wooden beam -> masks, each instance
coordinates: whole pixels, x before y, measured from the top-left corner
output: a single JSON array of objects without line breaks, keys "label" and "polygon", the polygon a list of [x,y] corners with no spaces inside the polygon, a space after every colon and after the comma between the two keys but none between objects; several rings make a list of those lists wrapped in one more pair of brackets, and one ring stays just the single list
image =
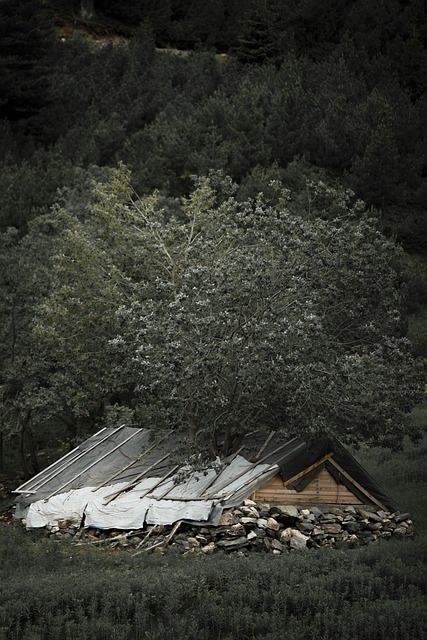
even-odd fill
[{"label": "wooden beam", "polygon": [[[66,487],[73,483],[73,482],[110,455],[126,443],[137,435],[141,430],[141,428],[129,436],[123,441],[111,449],[106,453],[90,464],[88,465],[82,470],[68,481],[62,484],[59,489],[56,489],[44,499],[45,502],[49,500],[52,496],[59,493]],[[92,447],[91,446],[90,450],[94,448],[103,442],[108,439],[113,435],[120,429],[126,425],[122,425],[121,427]]]},{"label": "wooden beam", "polygon": [[[165,480],[173,475],[180,467],[180,465],[175,465],[170,471],[151,487],[143,493],[140,497],[140,499],[141,499],[147,496],[150,496],[154,498],[154,496],[151,495],[153,491],[161,485]],[[166,493],[162,495],[157,498],[155,498],[157,500],[162,498],[167,492],[164,492]],[[168,491],[170,490],[169,488]]]},{"label": "wooden beam", "polygon": [[256,462],[264,451],[275,434],[276,433],[275,431],[271,431],[264,443],[256,454],[253,458],[252,462]]},{"label": "wooden beam", "polygon": [[102,504],[106,505],[123,493],[129,490],[138,484],[138,483],[143,477],[147,475],[161,463],[169,457],[173,453],[171,452],[162,457],[137,476],[130,482],[124,487],[120,490],[106,496],[106,501]]},{"label": "wooden beam", "polygon": [[301,472],[295,475],[283,483],[283,487],[287,487],[290,484],[302,477],[307,473],[312,470],[324,463],[327,460],[331,458],[334,454],[333,452],[330,452],[315,463],[305,469]]},{"label": "wooden beam", "polygon": [[105,480],[92,490],[92,492],[95,492],[102,487],[106,485],[119,476],[125,471],[148,455],[152,450],[160,445],[166,439],[173,433],[173,429],[160,439],[160,440],[156,442],[141,454],[134,460],[133,460],[124,467],[118,470],[116,473]]},{"label": "wooden beam", "polygon": [[[83,451],[81,450],[80,445],[75,448],[60,459],[53,463],[30,480],[25,483],[11,493],[37,493],[37,490],[75,461],[97,446],[101,442],[105,439],[99,441],[94,445]],[[92,437],[96,437],[106,430],[105,426]],[[74,454],[79,454],[70,461],[67,459]],[[33,488],[30,490],[24,490],[27,485]]]},{"label": "wooden beam", "polygon": [[387,511],[387,507],[383,504],[368,491],[361,485],[351,477],[351,475],[346,472],[341,466],[332,459],[331,458],[328,462],[334,466],[341,474],[372,502],[381,508],[382,510]]}]

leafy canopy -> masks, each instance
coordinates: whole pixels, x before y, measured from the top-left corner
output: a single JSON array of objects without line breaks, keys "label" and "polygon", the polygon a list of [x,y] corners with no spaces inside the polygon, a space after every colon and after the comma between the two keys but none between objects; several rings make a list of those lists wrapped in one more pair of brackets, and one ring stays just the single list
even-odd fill
[{"label": "leafy canopy", "polygon": [[131,409],[137,422],[154,428],[171,426],[191,435],[196,443],[208,436],[214,450],[224,434],[226,450],[235,450],[243,433],[260,428],[334,435],[344,441],[396,445],[410,429],[406,416],[418,398],[417,379],[407,340],[401,337],[397,272],[399,249],[383,237],[361,203],[349,192],[309,182],[307,206],[302,208],[279,183],[270,184],[271,201],[260,194],[256,199],[238,202],[233,181],[217,173],[195,180],[195,189],[187,199],[166,201],[158,194],[140,199],[131,193],[129,172],[121,164],[108,184],[96,185],[96,198],[84,220],[67,213],[69,224],[52,291],[40,310],[36,324],[38,341],[70,364],[61,368],[76,379],[70,387],[95,385],[107,405],[115,400]]}]

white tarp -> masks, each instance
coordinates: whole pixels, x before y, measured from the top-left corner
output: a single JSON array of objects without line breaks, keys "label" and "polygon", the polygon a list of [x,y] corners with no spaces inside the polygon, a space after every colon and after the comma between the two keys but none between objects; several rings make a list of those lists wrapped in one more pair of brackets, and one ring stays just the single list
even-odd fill
[{"label": "white tarp", "polygon": [[99,488],[86,487],[57,494],[49,498],[35,501],[15,515],[26,520],[26,527],[33,528],[54,525],[61,519],[71,520],[73,524],[108,529],[122,529],[126,530],[142,528],[145,524],[172,524],[179,520],[207,523],[215,510],[216,518],[222,509],[221,504],[236,492],[244,499],[245,487],[247,495],[257,483],[259,478],[267,479],[266,475],[274,474],[277,467],[266,464],[254,465],[240,456],[236,458],[218,473],[213,469],[190,474],[185,480],[178,483],[174,477],[163,480],[159,477],[145,478],[135,485],[124,482]]},{"label": "white tarp", "polygon": [[[55,525],[59,520],[66,519],[71,520],[73,524],[80,525],[87,504],[94,497],[93,487],[87,487],[79,489],[71,490],[67,492],[56,495],[48,499],[44,499],[34,502],[19,514],[19,517],[25,517],[27,528],[34,528],[43,527],[47,525]],[[100,488],[97,492],[97,499],[102,500],[109,493],[111,493],[112,486]],[[126,482],[119,485],[115,485],[113,489],[117,490],[120,486],[126,486]]]},{"label": "white tarp", "polygon": [[151,486],[158,482],[160,478],[151,478],[145,480],[132,489],[123,493],[108,503],[108,498],[121,489],[126,487],[127,483],[107,486],[94,492],[92,487],[74,490],[54,496],[46,500],[36,501],[15,516],[25,518],[27,528],[37,528],[49,525],[55,525],[61,520],[69,520],[75,525],[79,526],[82,522],[84,515],[84,526],[110,529],[114,528],[126,530],[142,528],[145,522],[149,524],[172,524],[178,520],[185,520],[208,521],[214,502],[201,500],[159,500],[142,497]]}]

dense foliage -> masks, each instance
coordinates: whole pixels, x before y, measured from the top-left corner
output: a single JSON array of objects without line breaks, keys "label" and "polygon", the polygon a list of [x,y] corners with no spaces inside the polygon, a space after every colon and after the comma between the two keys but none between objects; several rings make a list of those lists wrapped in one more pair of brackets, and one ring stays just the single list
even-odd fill
[{"label": "dense foliage", "polygon": [[[235,435],[237,422],[250,426],[261,416],[267,424],[280,419],[291,429],[298,409],[313,429],[340,427],[340,436],[394,438],[408,428],[397,418],[415,402],[408,346],[405,342],[405,308],[395,315],[399,288],[406,297],[406,318],[414,356],[426,358],[425,312],[426,160],[426,22],[423,2],[388,0],[374,7],[370,2],[233,1],[129,0],[125,3],[56,0],[0,1],[0,159],[1,299],[0,368],[1,405],[0,466],[3,436],[20,455],[23,472],[29,473],[38,467],[32,440],[70,439],[101,421],[108,424],[118,419],[170,420],[197,431],[223,417],[225,397],[247,402],[250,388],[261,384],[259,399],[271,395],[270,409],[234,415],[227,425]],[[211,207],[218,218],[214,227],[191,244],[191,258],[182,272],[188,287],[201,283],[200,298],[192,294],[171,303],[164,252],[160,254],[158,289],[153,297],[156,241],[147,233],[158,225],[162,240],[182,256],[193,213],[199,205],[202,218]],[[266,360],[249,339],[246,352],[238,342],[256,334],[266,290],[281,280],[292,303],[291,316],[282,293],[269,308],[276,325],[265,345]],[[184,338],[189,324],[230,354],[226,387],[222,389],[207,346]],[[93,200],[91,182],[108,183],[111,168],[123,160],[132,172],[132,186],[142,197],[130,207],[127,180],[116,180],[117,194],[97,186],[99,201]],[[210,277],[220,282],[224,294],[209,292],[201,257],[205,253],[213,265],[212,240],[215,233],[226,234]],[[217,182],[193,192],[192,175],[205,176],[218,169],[238,185],[232,194]],[[348,188],[378,212],[352,211],[352,220],[334,221],[354,204],[336,205]],[[273,271],[265,271],[271,246],[264,223],[290,253],[286,259],[273,249]],[[371,225],[375,215],[385,236],[397,239],[412,256],[399,257]],[[112,215],[105,200],[115,197],[117,210],[135,217],[125,223]],[[147,365],[141,348],[154,340],[159,358]],[[141,205],[153,212],[155,222],[145,228],[137,214]],[[223,332],[218,322],[227,311],[239,331]],[[319,262],[319,268],[303,272],[303,252]],[[284,353],[278,336],[288,330],[292,348]],[[283,204],[277,182],[290,191],[290,200]],[[262,375],[249,374],[253,362],[263,362]],[[230,387],[231,373],[239,362],[238,385]],[[349,335],[349,309],[356,314],[354,334]],[[291,384],[289,352],[298,364]],[[327,242],[333,243],[337,264],[327,256]],[[281,215],[279,229],[272,229],[273,211]],[[209,188],[216,192],[212,206],[196,200],[211,197]],[[224,248],[233,246],[236,262],[232,265]],[[95,202],[103,202],[108,215],[103,218]],[[366,371],[372,393],[360,383]],[[278,383],[282,384],[285,402],[278,402]],[[241,318],[252,317],[243,336]],[[246,224],[237,224],[235,216],[247,216]],[[314,185],[324,185],[313,201]],[[294,329],[300,313],[301,336]],[[361,335],[368,318],[374,324]],[[352,248],[344,261],[346,241]],[[180,370],[177,387],[172,372]],[[387,400],[398,389],[392,406]]]}]

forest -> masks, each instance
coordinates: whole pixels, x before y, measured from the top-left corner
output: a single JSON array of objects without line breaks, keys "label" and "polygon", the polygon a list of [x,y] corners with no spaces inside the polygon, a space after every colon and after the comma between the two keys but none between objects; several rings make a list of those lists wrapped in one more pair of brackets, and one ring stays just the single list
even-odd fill
[{"label": "forest", "polygon": [[332,433],[347,443],[400,447],[405,436],[419,438],[422,430],[409,414],[423,399],[427,351],[426,196],[427,192],[426,139],[427,23],[423,0],[344,1],[280,0],[145,0],[78,2],[59,0],[1,0],[0,5],[0,398],[0,474],[14,482],[39,470],[60,452],[101,427],[122,423],[177,428],[188,434],[209,433],[214,449],[219,430],[225,431],[229,450],[236,446],[240,435],[260,424],[296,432],[303,422],[312,433]]}]

